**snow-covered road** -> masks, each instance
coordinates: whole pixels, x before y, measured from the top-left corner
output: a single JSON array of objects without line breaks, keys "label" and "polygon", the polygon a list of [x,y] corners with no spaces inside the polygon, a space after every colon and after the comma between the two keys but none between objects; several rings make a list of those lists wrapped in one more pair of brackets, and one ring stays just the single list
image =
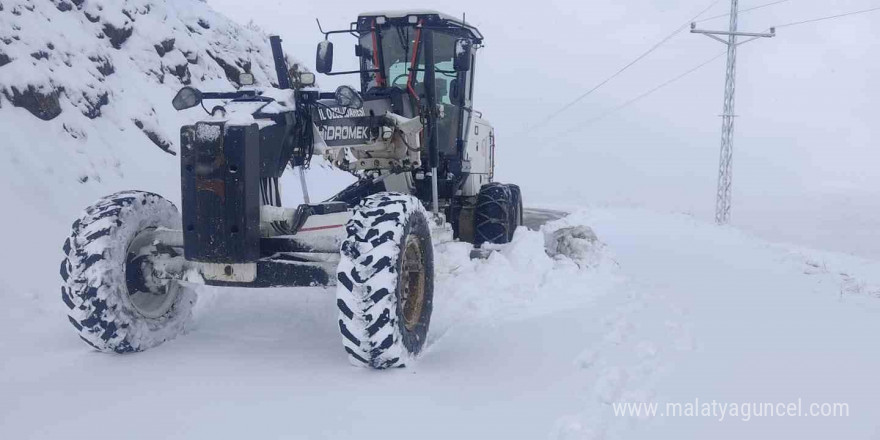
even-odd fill
[{"label": "snow-covered road", "polygon": [[[632,209],[598,209],[579,212],[550,226],[587,224],[607,246],[580,268],[569,259],[552,260],[543,253],[543,233],[521,229],[513,245],[485,260],[469,260],[465,244],[446,244],[438,253],[438,287],[428,349],[414,368],[380,372],[350,367],[340,346],[332,289],[203,290],[190,333],[155,349],[134,355],[116,356],[91,352],[68,327],[61,305],[39,298],[3,312],[3,330],[19,337],[0,341],[3,358],[0,364],[0,437],[5,438],[224,438],[383,439],[406,438],[872,438],[878,423],[880,358],[873,349],[880,325],[880,266],[876,262],[764,243],[732,229],[719,228],[686,217]],[[610,403],[625,401],[690,401],[695,398],[724,401],[816,401],[849,402],[848,418],[756,418],[747,422],[735,419],[615,417]]]},{"label": "snow-covered road", "polygon": [[[609,314],[612,340],[593,341],[581,357],[586,387],[592,391],[584,397],[585,406],[562,430],[576,438],[867,438],[878,439],[880,383],[876,378],[880,360],[875,348],[880,322],[880,264],[847,256],[769,244],[730,228],[720,228],[679,215],[659,215],[639,210],[596,210],[583,218],[612,249],[627,284],[614,294],[631,297],[622,310]],[[809,403],[841,402],[849,404],[849,417],[831,418],[801,416],[728,417],[723,422],[714,417],[616,418],[607,403],[619,401],[694,402],[789,404],[800,400],[805,408]]]}]

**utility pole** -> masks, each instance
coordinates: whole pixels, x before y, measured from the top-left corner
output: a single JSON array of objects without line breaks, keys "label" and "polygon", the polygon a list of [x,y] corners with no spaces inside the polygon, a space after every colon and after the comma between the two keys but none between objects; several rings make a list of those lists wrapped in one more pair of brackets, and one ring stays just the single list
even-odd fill
[{"label": "utility pole", "polygon": [[[775,28],[771,28],[769,33],[756,33],[738,32],[738,0],[731,0],[730,22],[728,31],[711,31],[696,29],[696,23],[691,23],[691,33],[703,34],[720,42],[727,45],[727,62],[723,111],[722,138],[721,143],[715,219],[717,224],[722,225],[729,223],[731,204],[732,158],[734,118],[736,63],[736,52],[737,46],[759,38],[775,37]],[[737,36],[752,37],[744,41],[737,43]],[[718,35],[728,36],[726,40]]]}]

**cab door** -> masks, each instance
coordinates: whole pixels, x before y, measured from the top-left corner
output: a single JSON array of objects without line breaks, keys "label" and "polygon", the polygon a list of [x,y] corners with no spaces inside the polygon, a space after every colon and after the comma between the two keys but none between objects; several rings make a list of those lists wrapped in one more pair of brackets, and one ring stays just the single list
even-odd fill
[{"label": "cab door", "polygon": [[459,152],[463,158],[465,147],[468,142],[473,115],[472,101],[473,97],[473,82],[475,67],[475,56],[473,48],[470,49],[471,67],[468,71],[457,72],[457,76],[454,84],[451,90],[452,99],[460,116],[457,122],[457,141]]},{"label": "cab door", "polygon": [[[434,89],[436,101],[441,111],[437,121],[438,129],[438,146],[440,153],[446,156],[459,158],[463,157],[471,116],[472,85],[473,79],[473,68],[467,71],[454,71],[454,58],[456,42],[460,36],[454,33],[435,31],[433,39],[434,57]],[[470,55],[473,62],[473,49],[469,47]]]}]

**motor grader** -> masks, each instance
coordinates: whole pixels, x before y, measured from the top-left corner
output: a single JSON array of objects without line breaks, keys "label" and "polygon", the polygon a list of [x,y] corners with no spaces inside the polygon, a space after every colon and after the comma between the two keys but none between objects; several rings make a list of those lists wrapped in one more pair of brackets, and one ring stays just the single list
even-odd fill
[{"label": "motor grader", "polygon": [[[270,37],[278,87],[254,87],[252,74],[243,73],[236,92],[205,92],[186,86],[171,102],[178,111],[200,106],[209,113],[202,121],[180,128],[182,211],[160,195],[139,191],[124,191],[100,199],[73,223],[71,236],[64,243],[62,299],[69,309],[69,319],[83,341],[100,351],[122,353],[146,350],[178,335],[190,320],[196,286],[265,287],[335,286],[343,346],[353,364],[380,369],[403,366],[423,349],[430,322],[434,291],[433,245],[455,239],[479,245],[508,242],[523,218],[520,188],[493,181],[495,139],[493,128],[472,105],[477,53],[484,36],[463,20],[432,11],[363,13],[347,29],[326,31],[315,56],[318,74],[359,76],[359,91],[346,85],[328,93],[315,87],[315,74],[287,67],[279,36]],[[301,183],[305,202],[295,207],[281,206],[279,178],[288,170],[306,168],[314,155],[358,177],[357,181],[321,203],[310,203],[304,178]],[[333,37],[353,38],[358,71],[333,71]]]}]

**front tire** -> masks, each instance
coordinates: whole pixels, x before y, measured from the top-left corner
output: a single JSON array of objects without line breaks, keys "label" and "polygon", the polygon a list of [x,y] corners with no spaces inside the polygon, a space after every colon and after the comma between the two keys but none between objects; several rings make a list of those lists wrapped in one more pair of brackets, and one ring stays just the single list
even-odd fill
[{"label": "front tire", "polygon": [[71,236],[65,241],[63,249],[67,257],[61,263],[62,299],[68,310],[69,320],[83,341],[99,351],[122,353],[140,351],[160,344],[182,333],[191,317],[191,311],[196,299],[194,288],[165,277],[155,277],[160,272],[164,275],[176,271],[180,276],[182,256],[175,249],[156,243],[151,236],[156,230],[165,229],[180,230],[180,214],[171,202],[155,194],[137,191],[124,191],[105,197],[86,210],[82,217],[73,223]]},{"label": "front tire", "polygon": [[427,213],[419,200],[412,196],[393,193],[380,193],[363,199],[346,226],[348,236],[341,246],[341,257],[337,272],[337,304],[339,311],[339,325],[344,348],[352,364],[379,369],[402,367],[419,354],[425,343],[432,311],[434,279],[433,250]]}]

